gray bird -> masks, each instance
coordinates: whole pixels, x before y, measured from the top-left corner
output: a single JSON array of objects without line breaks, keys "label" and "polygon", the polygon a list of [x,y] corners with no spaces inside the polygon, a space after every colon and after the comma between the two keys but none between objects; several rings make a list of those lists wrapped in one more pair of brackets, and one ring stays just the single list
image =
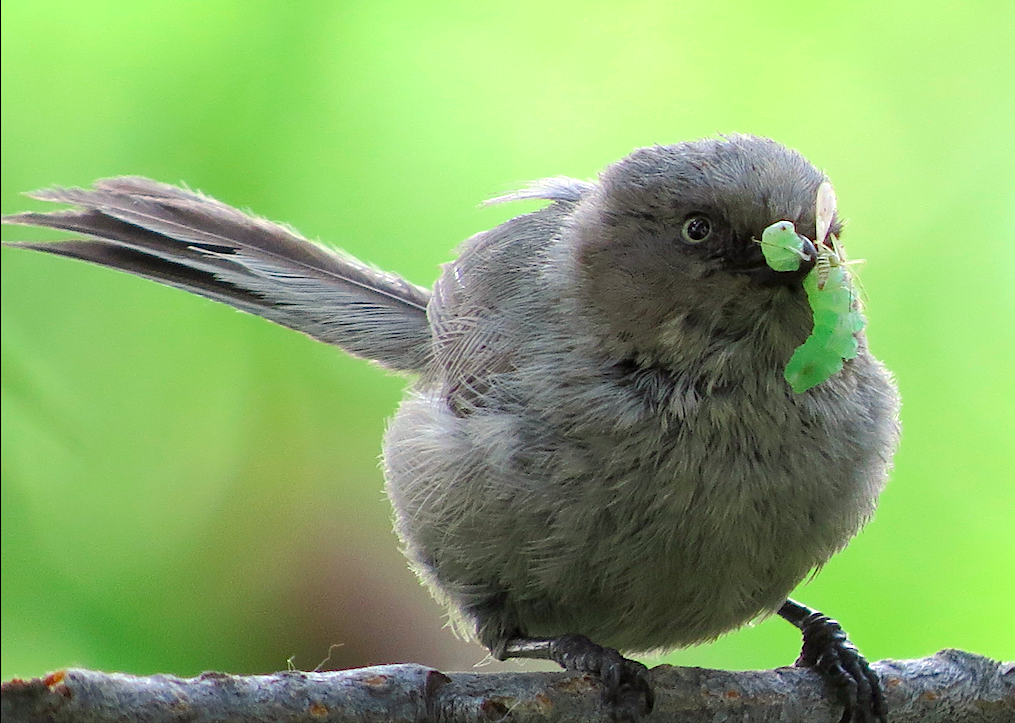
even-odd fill
[{"label": "gray bird", "polygon": [[193,292],[274,321],[415,378],[384,437],[386,489],[395,510],[397,532],[412,567],[465,631],[500,657],[542,657],[601,677],[615,714],[635,720],[652,709],[653,695],[644,666],[619,654],[675,649],[713,639],[752,620],[777,612],[804,632],[800,663],[820,671],[844,708],[843,721],[885,720],[885,702],[878,679],[835,621],[786,598],[797,583],[843,548],[872,514],[896,449],[898,398],[893,380],[858,332],[859,354],[832,377],[802,394],[793,393],[782,374],[789,358],[812,330],[812,314],[800,282],[815,263],[814,253],[795,273],[769,269],[757,241],[772,222],[788,220],[815,246],[815,193],[827,177],[796,152],[765,138],[738,135],[638,150],[606,169],[595,183],[555,177],[498,200],[545,199],[550,204],[468,239],[429,291],[201,194],[133,176],[98,181],[91,190],[57,188],[32,194],[34,198],[70,204],[79,210],[9,215],[5,222],[68,230],[89,239],[19,246],[95,262]]}]

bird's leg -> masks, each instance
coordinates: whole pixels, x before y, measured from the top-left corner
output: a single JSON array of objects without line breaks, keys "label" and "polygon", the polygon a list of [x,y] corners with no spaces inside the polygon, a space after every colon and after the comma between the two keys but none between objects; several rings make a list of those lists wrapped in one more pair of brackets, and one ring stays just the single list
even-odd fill
[{"label": "bird's leg", "polygon": [[871,669],[867,661],[850,641],[838,622],[791,599],[787,599],[779,611],[779,615],[800,629],[803,635],[803,645],[796,666],[813,668],[834,690],[839,700],[844,706],[844,713],[840,723],[887,723],[887,706],[883,690],[878,677]]},{"label": "bird's leg", "polygon": [[625,658],[615,649],[598,645],[584,635],[573,634],[552,638],[509,637],[493,649],[493,655],[499,659],[514,658],[535,658],[552,660],[567,670],[593,674],[605,684],[604,700],[612,707],[615,718],[626,721],[640,721],[642,716],[651,712],[654,702],[654,694],[648,678],[648,669],[641,663]]}]

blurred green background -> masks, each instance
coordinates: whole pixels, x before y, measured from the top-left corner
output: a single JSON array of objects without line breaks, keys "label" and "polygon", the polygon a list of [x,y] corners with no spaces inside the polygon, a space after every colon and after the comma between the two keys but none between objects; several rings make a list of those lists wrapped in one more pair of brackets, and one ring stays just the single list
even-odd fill
[{"label": "blurred green background", "polygon": [[[638,146],[737,131],[768,135],[799,149],[830,174],[849,225],[845,240],[862,267],[873,349],[896,373],[904,398],[904,442],[875,522],[796,596],[840,618],[869,658],[923,656],[950,645],[1008,660],[1015,657],[1015,503],[1015,4],[997,2],[527,2],[264,2],[204,0],[125,2],[23,0],[2,3],[2,206],[5,213],[42,206],[17,194],[51,184],[80,185],[111,174],[141,174],[198,188],[428,285],[462,239],[530,206],[478,208],[482,200],[548,174],[586,177]],[[139,673],[256,672],[316,665],[337,642],[330,666],[412,661],[461,669],[484,659],[481,648],[456,640],[397,552],[378,468],[379,438],[404,386],[401,380],[287,330],[174,290],[76,262],[4,249],[2,268],[2,678],[78,665]],[[666,658],[669,662],[731,668],[770,667],[793,662],[799,635],[777,618]],[[55,234],[4,227],[4,240],[50,238]]]}]

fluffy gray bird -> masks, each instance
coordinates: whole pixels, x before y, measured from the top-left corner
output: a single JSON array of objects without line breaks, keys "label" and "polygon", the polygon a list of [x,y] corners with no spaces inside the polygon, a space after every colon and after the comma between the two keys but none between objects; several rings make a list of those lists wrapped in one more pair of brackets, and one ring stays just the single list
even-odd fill
[{"label": "fluffy gray bird", "polygon": [[637,150],[604,171],[596,183],[552,178],[499,200],[546,199],[549,205],[468,239],[430,291],[304,239],[290,229],[241,212],[203,195],[135,176],[98,181],[91,190],[53,188],[32,195],[80,209],[8,216],[6,222],[69,230],[90,239],[20,245],[117,268],[232,305],[416,378],[384,437],[386,488],[396,513],[396,529],[412,566],[465,630],[499,657],[543,657],[602,678],[617,715],[635,718],[651,710],[653,697],[644,666],[617,653],[667,650],[708,640],[775,611],[803,630],[804,646],[798,663],[816,668],[834,688],[848,721],[885,720],[885,703],[877,677],[834,621],[786,598],[795,585],[842,548],[872,514],[897,444],[897,394],[891,378],[857,333],[860,353],[830,379],[797,395],[782,376],[787,360],[812,330],[812,314],[800,283],[815,261],[813,254],[797,272],[777,272],[767,267],[757,240],[771,223],[787,219],[814,241],[816,191],[826,177],[797,153],[765,138],[733,136]]}]

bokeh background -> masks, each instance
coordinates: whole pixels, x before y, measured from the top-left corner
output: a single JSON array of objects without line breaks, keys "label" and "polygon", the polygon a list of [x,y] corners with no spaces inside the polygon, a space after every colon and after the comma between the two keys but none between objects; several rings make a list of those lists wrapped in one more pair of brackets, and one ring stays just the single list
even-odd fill
[{"label": "bokeh background", "polygon": [[[867,298],[871,345],[896,373],[904,398],[904,443],[875,521],[796,596],[840,618],[869,658],[915,657],[953,646],[1000,658],[1015,658],[1015,421],[1015,6],[1008,0],[976,2],[594,2],[329,2],[14,0],[2,3],[2,200],[4,213],[42,207],[18,192],[128,173],[191,185],[428,285],[461,240],[531,206],[479,208],[480,201],[548,174],[588,177],[635,147],[735,131],[766,134],[801,150],[833,178]],[[397,552],[377,461],[381,435],[404,381],[292,332],[177,291],[72,261],[2,250],[2,677],[38,675],[69,664],[139,673],[258,672],[317,665],[337,643],[328,667],[409,661],[464,669],[484,660],[481,648],[456,640]],[[797,633],[776,618],[664,659],[673,663],[734,668],[770,667],[791,663],[800,647]],[[54,234],[4,227],[4,240],[52,238]]]}]

